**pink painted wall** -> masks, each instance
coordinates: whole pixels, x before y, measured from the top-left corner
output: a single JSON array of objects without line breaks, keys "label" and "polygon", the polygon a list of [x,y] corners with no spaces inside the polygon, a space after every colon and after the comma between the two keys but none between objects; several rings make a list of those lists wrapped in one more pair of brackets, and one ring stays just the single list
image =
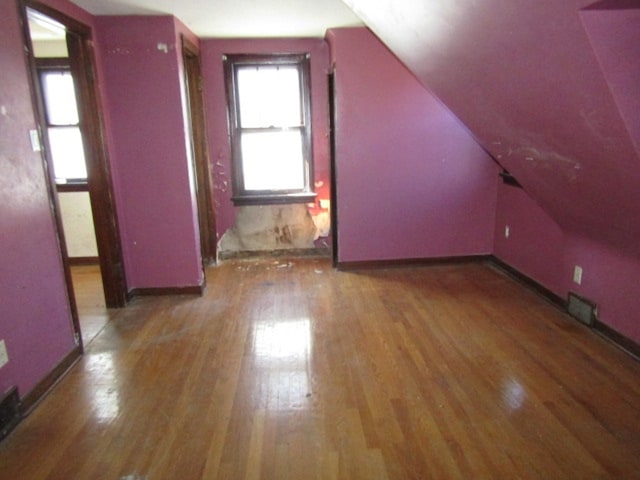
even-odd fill
[{"label": "pink painted wall", "polygon": [[[637,253],[626,251],[570,233],[566,235],[564,258],[564,277],[567,290],[572,291],[593,301],[598,305],[599,320],[640,345],[640,290],[637,283],[640,278],[640,258]],[[575,264],[583,268],[582,285],[577,285],[571,281]]]},{"label": "pink painted wall", "polygon": [[498,171],[497,166],[437,98],[424,88],[369,30],[364,28],[330,29],[328,36],[336,69],[337,121],[337,154],[336,158],[339,258],[341,262],[488,254],[492,252]]},{"label": "pink painted wall", "polygon": [[[212,162],[215,188],[214,194],[218,240],[235,223],[236,209],[231,201],[231,158],[228,134],[226,97],[222,58],[223,54],[255,53],[311,53],[311,99],[313,139],[314,178],[318,199],[328,199],[330,195],[330,173],[328,127],[328,95],[327,76],[329,64],[329,56],[327,44],[321,39],[202,39],[201,44],[202,66],[203,70],[205,103],[209,135],[210,158]],[[311,214],[316,213],[317,208],[311,208]]]},{"label": "pink painted wall", "polygon": [[28,131],[35,128],[35,118],[32,106],[28,75],[23,52],[22,34],[15,2],[3,1],[0,5],[0,68],[2,75],[0,86],[0,254],[2,267],[0,271],[0,339],[4,339],[10,360],[8,364],[0,369],[0,395],[13,385],[17,385],[21,395],[26,394],[54,368],[75,346],[60,254],[47,192],[47,182],[40,154],[32,152]]},{"label": "pink painted wall", "polygon": [[[500,259],[549,289],[562,298],[567,300],[568,292],[574,292],[598,304],[599,320],[634,341],[640,344],[640,323],[637,318],[640,307],[640,298],[637,280],[640,276],[640,258],[632,251],[625,251],[603,243],[587,239],[578,234],[562,230],[555,221],[538,206],[524,190],[503,185],[499,187],[494,254]],[[576,265],[583,268],[582,284],[578,285],[573,282],[573,272]],[[510,228],[510,237],[505,239],[504,228],[508,224]]]},{"label": "pink painted wall", "polygon": [[[509,265],[547,288],[562,298],[566,298],[566,281],[564,268],[564,233],[552,218],[522,189],[500,183],[498,190],[498,205],[496,213],[494,255]],[[505,229],[509,226],[509,238],[505,234]]]},{"label": "pink painted wall", "polygon": [[[637,2],[614,0],[598,3],[607,4],[607,10],[580,11],[596,2],[592,0],[563,1],[551,0],[486,0],[480,3],[473,0],[416,2],[404,0],[345,0],[422,82],[430,88],[473,133],[480,143],[516,177],[538,204],[564,228],[618,247],[639,249],[640,225],[640,158],[629,129],[611,92],[609,81],[592,47],[584,16],[612,15],[612,8],[621,8],[612,27],[637,16]],[[625,48],[616,50],[615,55],[627,68],[640,62],[640,52],[635,43],[626,43],[640,28],[636,21],[622,29],[606,28],[612,46],[624,44]],[[640,97],[640,82],[624,84],[616,95]]]},{"label": "pink painted wall", "polygon": [[120,224],[128,286],[132,289],[193,286],[202,284],[203,275],[196,218],[190,151],[186,137],[182,75],[181,47],[178,36],[183,27],[170,16],[109,16],[95,18],[103,78],[109,132],[108,139]]}]

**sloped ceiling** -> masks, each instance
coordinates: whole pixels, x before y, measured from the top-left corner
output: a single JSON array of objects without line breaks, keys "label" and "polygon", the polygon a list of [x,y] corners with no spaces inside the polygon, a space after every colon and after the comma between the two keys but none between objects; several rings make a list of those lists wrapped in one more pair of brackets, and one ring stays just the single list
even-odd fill
[{"label": "sloped ceiling", "polygon": [[413,72],[424,85],[431,90],[457,115],[495,159],[515,176],[528,192],[564,229],[640,253],[640,58],[640,0],[512,0],[344,0]]}]

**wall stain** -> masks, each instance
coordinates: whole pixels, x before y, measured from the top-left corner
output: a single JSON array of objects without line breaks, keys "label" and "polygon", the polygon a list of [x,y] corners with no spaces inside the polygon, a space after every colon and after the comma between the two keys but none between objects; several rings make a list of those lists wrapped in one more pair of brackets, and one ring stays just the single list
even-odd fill
[{"label": "wall stain", "polygon": [[276,235],[276,243],[283,245],[291,245],[293,242],[292,236],[291,229],[289,225],[285,225],[281,227],[275,225],[274,231]]}]

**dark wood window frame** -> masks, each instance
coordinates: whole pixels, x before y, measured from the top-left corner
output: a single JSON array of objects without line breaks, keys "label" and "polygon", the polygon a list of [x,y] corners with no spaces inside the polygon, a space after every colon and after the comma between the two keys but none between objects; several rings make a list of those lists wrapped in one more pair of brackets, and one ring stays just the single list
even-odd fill
[{"label": "dark wood window frame", "polygon": [[[58,72],[62,71],[69,72],[71,71],[70,61],[68,57],[55,57],[53,58],[35,58],[35,63],[39,81],[43,93],[45,91],[42,78],[42,74],[48,72]],[[59,192],[74,192],[89,191],[87,177],[82,178],[68,178],[65,184],[56,182],[56,190]],[[46,110],[44,117],[46,124],[46,128],[55,127],[63,127],[60,125],[51,124]],[[70,128],[80,128],[80,123],[74,125],[69,125]]]},{"label": "dark wood window frame", "polygon": [[[253,205],[299,203],[307,203],[315,200],[316,195],[313,189],[313,169],[311,107],[310,54],[231,54],[223,56],[229,120],[229,129],[231,146],[232,180],[233,193],[232,200],[235,205]],[[245,188],[242,155],[241,140],[243,132],[270,131],[291,131],[292,127],[243,128],[240,116],[239,94],[237,86],[237,72],[240,67],[273,65],[294,66],[299,70],[302,116],[302,125],[298,126],[302,133],[304,184],[304,188],[292,190],[249,190]]]}]

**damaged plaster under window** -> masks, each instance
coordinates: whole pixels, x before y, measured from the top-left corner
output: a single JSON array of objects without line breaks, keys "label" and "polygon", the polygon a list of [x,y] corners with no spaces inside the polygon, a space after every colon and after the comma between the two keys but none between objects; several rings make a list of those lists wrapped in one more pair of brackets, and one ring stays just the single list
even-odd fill
[{"label": "damaged plaster under window", "polygon": [[232,256],[236,253],[265,251],[314,249],[316,239],[329,235],[330,226],[329,215],[323,212],[313,218],[305,204],[284,205],[244,206],[238,208],[235,226],[227,230],[221,239],[219,245],[219,254],[222,258]]}]

